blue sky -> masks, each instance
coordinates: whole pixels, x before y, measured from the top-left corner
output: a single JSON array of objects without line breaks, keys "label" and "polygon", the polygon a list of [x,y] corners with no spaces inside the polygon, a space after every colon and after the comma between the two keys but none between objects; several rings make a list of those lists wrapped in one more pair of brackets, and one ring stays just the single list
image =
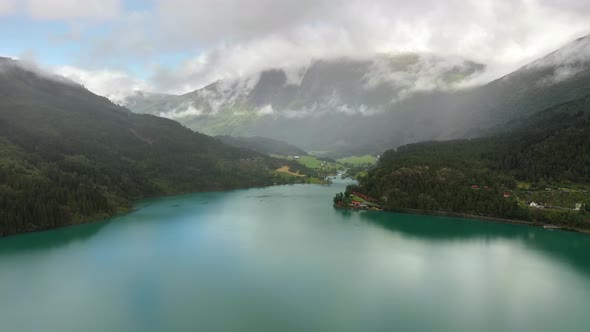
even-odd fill
[{"label": "blue sky", "polygon": [[412,52],[464,57],[487,65],[488,70],[482,82],[501,76],[581,36],[590,34],[590,0],[414,0],[410,2],[403,0],[99,0],[0,0],[0,55],[16,57],[36,62],[42,67],[80,82],[96,93],[109,96],[126,94],[138,89],[174,93],[188,92],[220,79],[249,76],[269,68],[297,69],[316,59],[345,56],[364,57],[380,53]]},{"label": "blue sky", "polygon": [[[0,34],[2,42],[0,46],[0,55],[27,58],[35,61],[44,66],[52,67],[72,65],[93,69],[107,68],[127,71],[140,78],[147,79],[150,73],[147,71],[145,58],[141,59],[134,58],[134,53],[127,57],[119,55],[113,59],[105,58],[100,61],[89,60],[88,55],[95,51],[96,43],[102,39],[107,39],[112,30],[120,21],[116,19],[96,19],[73,16],[69,18],[53,19],[41,19],[32,17],[22,8],[11,15],[0,17]],[[153,54],[149,61],[168,67],[178,66],[181,62],[187,60],[190,55],[187,51],[168,51],[157,54]],[[120,2],[122,11],[121,15],[130,15],[134,13],[153,11],[154,1],[127,0]]]}]

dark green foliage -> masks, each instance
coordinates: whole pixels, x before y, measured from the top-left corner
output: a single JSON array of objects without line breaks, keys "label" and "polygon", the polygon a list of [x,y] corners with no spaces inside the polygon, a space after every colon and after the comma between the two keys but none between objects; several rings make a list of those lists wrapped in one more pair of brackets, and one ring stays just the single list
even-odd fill
[{"label": "dark green foliage", "polygon": [[513,134],[494,137],[494,147],[483,156],[491,165],[495,169],[508,172],[518,178],[534,182],[546,181],[578,181],[590,183],[590,96],[572,102],[557,106],[539,114],[523,129],[516,130]]},{"label": "dark green foliage", "polygon": [[344,198],[344,194],[343,193],[339,193],[337,194],[336,194],[333,200],[334,204],[339,204],[343,202]]},{"label": "dark green foliage", "polygon": [[281,162],[254,152],[226,146],[213,138],[196,133],[173,121],[147,115],[136,115],[111,103],[105,98],[97,96],[78,85],[55,78],[44,76],[23,68],[13,60],[0,60],[0,235],[46,229],[105,217],[129,210],[133,201],[145,197],[203,190],[215,190],[266,185],[276,182],[270,171],[280,167]]},{"label": "dark green foliage", "polygon": [[308,156],[307,152],[297,147],[282,141],[272,139],[263,137],[239,137],[227,136],[216,136],[215,138],[228,145],[240,148],[243,148],[252,150],[269,155],[290,156]]},{"label": "dark green foliage", "polygon": [[337,205],[342,206],[346,206],[350,204],[351,202],[350,194],[341,192],[341,193],[336,194],[333,200],[334,204]]},{"label": "dark green foliage", "polygon": [[512,192],[517,187],[517,180],[533,182],[532,190],[544,190],[550,184],[587,185],[590,181],[590,96],[582,99],[555,107],[527,120],[520,128],[510,133],[486,138],[440,142],[427,142],[400,147],[397,151],[391,150],[384,153],[376,167],[369,172],[368,176],[362,179],[360,188],[351,188],[382,200],[389,209],[416,209],[480,215],[536,221],[580,227],[584,225],[584,214],[578,211],[564,210],[530,210],[523,204],[519,205]]}]

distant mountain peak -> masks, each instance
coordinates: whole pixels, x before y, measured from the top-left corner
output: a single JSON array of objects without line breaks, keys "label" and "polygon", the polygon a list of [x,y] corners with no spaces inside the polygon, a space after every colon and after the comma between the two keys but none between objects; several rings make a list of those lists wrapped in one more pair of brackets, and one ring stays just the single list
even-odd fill
[{"label": "distant mountain peak", "polygon": [[[330,59],[320,59],[313,61],[307,66],[284,68],[271,68],[248,76],[226,79],[217,81],[201,89],[164,101],[158,96],[153,97],[142,95],[138,99],[151,99],[147,103],[154,114],[175,118],[189,114],[202,117],[211,116],[237,109],[258,114],[259,116],[268,115],[292,117],[302,117],[327,112],[339,112],[347,114],[372,114],[384,111],[393,104],[417,92],[439,90],[452,90],[458,85],[478,75],[485,70],[485,66],[459,57],[444,57],[428,54],[409,54],[379,54],[372,57],[342,57]],[[138,103],[137,96],[132,96],[124,105],[141,112],[146,109],[133,105],[146,105],[142,102]]]},{"label": "distant mountain peak", "polygon": [[528,116],[548,107],[575,99],[590,91],[590,37],[584,37],[502,78],[484,85],[462,89],[486,70],[485,65],[460,57],[445,57],[432,54],[380,54],[358,58],[346,57],[316,60],[301,68],[274,68],[244,77],[221,80],[206,87],[181,96],[145,98],[141,104],[129,99],[127,105],[132,111],[153,114],[178,120],[189,127],[212,135],[263,136],[290,142],[311,151],[342,149],[355,153],[379,152],[380,147],[390,147],[425,140],[482,136],[504,127],[509,127],[509,122],[523,116]]}]

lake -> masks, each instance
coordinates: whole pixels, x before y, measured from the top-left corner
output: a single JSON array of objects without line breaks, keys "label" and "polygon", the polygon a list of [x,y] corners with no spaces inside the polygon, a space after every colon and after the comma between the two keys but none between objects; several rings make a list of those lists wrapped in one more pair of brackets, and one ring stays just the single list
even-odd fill
[{"label": "lake", "polygon": [[130,331],[283,331],[437,331],[551,331],[586,332],[590,330],[590,236],[523,226],[451,218],[333,209],[332,196],[347,184],[339,180],[331,186],[307,185],[279,186],[221,193],[202,193],[142,201],[137,204],[137,212],[104,222],[0,239],[0,330],[9,332]]}]

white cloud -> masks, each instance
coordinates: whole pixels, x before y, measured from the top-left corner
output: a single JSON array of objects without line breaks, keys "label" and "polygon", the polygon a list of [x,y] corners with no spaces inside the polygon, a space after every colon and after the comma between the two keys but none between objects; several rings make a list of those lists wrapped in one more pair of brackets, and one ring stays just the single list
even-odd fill
[{"label": "white cloud", "polygon": [[121,0],[86,0],[82,1],[78,0],[27,0],[26,8],[29,15],[34,19],[49,20],[89,19],[96,20],[107,20],[119,17],[123,11],[123,6]]},{"label": "white cloud", "polygon": [[119,103],[123,102],[125,98],[137,90],[150,90],[150,85],[139,79],[133,77],[124,72],[108,70],[86,70],[71,66],[56,67],[52,71],[71,80],[81,84],[94,93],[108,97],[113,101]]},{"label": "white cloud", "polygon": [[469,62],[460,57],[440,57],[430,54],[425,54],[417,55],[408,54],[395,57],[379,57],[372,61],[369,71],[365,73],[366,87],[371,88],[383,84],[389,84],[401,90],[401,94],[406,94],[418,91],[447,90],[462,87],[480,74],[485,69],[480,65]]},{"label": "white cloud", "polygon": [[[116,64],[119,69],[132,62],[134,66],[145,68],[151,76],[148,84],[119,71],[103,71],[97,76],[80,75],[84,84],[97,93],[117,94],[104,82],[129,82],[133,84],[114,84],[113,87],[129,90],[147,86],[161,92],[183,93],[197,89],[220,79],[251,77],[261,70],[280,67],[288,69],[289,82],[299,82],[301,72],[312,60],[339,57],[364,57],[378,53],[416,53],[466,58],[487,65],[486,74],[479,77],[480,84],[508,73],[580,36],[590,33],[590,1],[584,0],[371,0],[153,0],[154,7],[125,13],[123,0],[23,0],[23,8],[34,18],[44,20],[112,20],[111,33],[97,37],[87,36],[94,47],[83,54],[77,63],[102,68]],[[163,65],[161,59],[174,54],[196,54],[177,66]],[[418,89],[435,89],[438,83],[432,80],[417,80]],[[13,10],[14,1],[0,0],[0,14]],[[433,69],[422,74],[432,74]]]},{"label": "white cloud", "polygon": [[267,115],[272,115],[276,112],[273,109],[272,105],[267,105],[257,111],[257,114],[262,116]]},{"label": "white cloud", "polygon": [[585,38],[577,40],[566,47],[562,48],[557,51],[552,53],[548,56],[540,61],[537,61],[530,64],[531,67],[554,66],[578,66],[586,63],[590,63],[590,38]]},{"label": "white cloud", "polygon": [[590,64],[590,38],[586,38],[577,40],[569,45],[554,52],[542,59],[529,64],[527,67],[533,69],[547,67],[555,68],[553,73],[541,79],[537,84],[544,85],[551,85],[568,79],[589,68]]},{"label": "white cloud", "polygon": [[201,54],[176,68],[159,68],[153,78],[154,86],[163,91],[187,92],[221,78],[246,76],[271,67],[301,68],[313,59],[346,56],[358,57],[378,53],[420,52],[448,56],[460,56],[488,65],[488,80],[506,74],[580,36],[590,32],[590,11],[573,10],[587,7],[586,2],[570,0],[560,6],[553,0],[451,0],[443,2],[431,0],[400,1],[376,0],[369,2],[362,0],[287,0],[283,1],[265,0],[160,0],[157,4],[153,19],[157,32],[151,39],[161,50],[176,50],[197,45],[203,50]]},{"label": "white cloud", "polygon": [[159,116],[175,120],[184,118],[188,117],[204,115],[202,111],[197,109],[193,106],[191,105],[185,110],[175,110],[167,112],[161,112],[160,111]]},{"label": "white cloud", "polygon": [[14,0],[0,0],[0,17],[3,16],[10,15],[14,14],[17,10],[17,2]]}]

